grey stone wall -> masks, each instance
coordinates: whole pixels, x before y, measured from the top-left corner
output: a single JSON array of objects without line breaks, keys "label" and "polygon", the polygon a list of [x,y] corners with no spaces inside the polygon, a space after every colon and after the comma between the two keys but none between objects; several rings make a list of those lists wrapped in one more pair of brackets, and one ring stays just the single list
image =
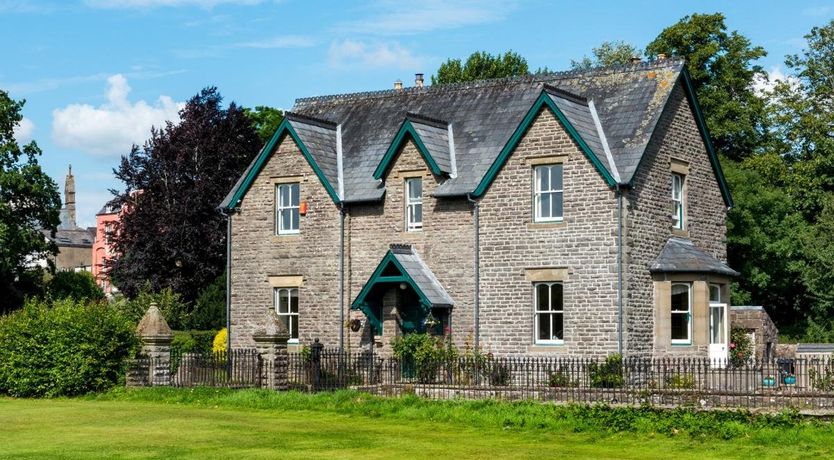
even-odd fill
[{"label": "grey stone wall", "polygon": [[[633,188],[627,192],[626,257],[626,283],[628,296],[626,300],[627,340],[626,349],[633,354],[664,354],[705,356],[705,347],[671,347],[666,343],[656,343],[654,330],[656,303],[652,278],[648,268],[660,252],[666,241],[675,233],[672,228],[671,175],[672,158],[689,163],[689,172],[686,177],[687,197],[687,217],[686,231],[677,235],[691,239],[697,247],[726,262],[726,207],[704,145],[682,87],[679,83],[673,91],[633,182]],[[703,278],[693,276],[692,282]],[[707,332],[695,330],[695,335]]]},{"label": "grey stone wall", "polygon": [[754,356],[759,359],[765,358],[769,342],[771,345],[771,357],[776,356],[781,356],[787,352],[784,348],[780,351],[777,351],[778,339],[778,330],[766,311],[761,307],[757,307],[741,306],[730,309],[730,319],[732,327],[741,327],[753,334]]},{"label": "grey stone wall", "polygon": [[[566,353],[574,355],[604,355],[617,350],[616,266],[616,203],[613,193],[598,172],[549,110],[544,109],[538,116],[481,201],[481,343],[484,348],[499,353]],[[564,282],[564,346],[534,347],[533,284],[525,275],[527,268],[567,268],[567,276]],[[537,158],[562,156],[564,192],[564,224],[533,224],[533,164]]]},{"label": "grey stone wall", "polygon": [[[338,345],[339,323],[339,262],[338,264],[340,212],[292,139],[286,136],[254,182],[232,218],[232,347],[253,347],[252,333],[268,310],[274,308],[273,289],[269,282],[269,276],[301,275],[304,281],[299,290],[299,329],[301,343],[311,343],[314,338],[321,338],[326,346]],[[299,235],[275,236],[275,182],[288,176],[301,176],[300,197],[309,203],[308,215],[301,217]]]}]

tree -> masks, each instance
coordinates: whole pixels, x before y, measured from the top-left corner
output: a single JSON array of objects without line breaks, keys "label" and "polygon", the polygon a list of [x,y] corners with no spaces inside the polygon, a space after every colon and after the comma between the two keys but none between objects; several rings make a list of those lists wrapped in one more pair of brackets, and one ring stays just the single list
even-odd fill
[{"label": "tree", "polygon": [[14,137],[14,129],[22,120],[21,111],[26,101],[15,101],[4,91],[0,90],[0,312],[8,311],[20,306],[24,298],[37,283],[28,282],[41,278],[41,273],[33,273],[26,263],[30,258],[43,259],[55,254],[58,248],[52,243],[47,241],[40,229],[45,229],[54,232],[59,224],[60,199],[56,183],[42,171],[37,159],[42,153],[34,140],[22,147]]},{"label": "tree", "polygon": [[571,68],[579,70],[584,70],[596,67],[628,64],[631,57],[638,57],[642,56],[642,52],[631,44],[623,41],[605,41],[597,47],[592,48],[593,57],[584,56],[580,61],[571,60]]},{"label": "tree", "polygon": [[283,119],[283,111],[272,107],[264,106],[257,106],[253,109],[244,109],[246,116],[251,120],[252,124],[263,144],[267,143],[276,131]]},{"label": "tree", "polygon": [[477,80],[515,76],[528,74],[528,65],[526,59],[511,51],[494,56],[486,51],[472,53],[463,65],[460,59],[449,59],[438,68],[437,75],[431,77],[432,85],[440,85]]},{"label": "tree", "polygon": [[761,67],[752,63],[767,54],[763,47],[752,45],[749,39],[735,31],[728,33],[723,13],[709,14],[694,14],[683,18],[677,23],[665,29],[646,48],[647,55],[655,59],[659,54],[674,55],[685,58],[689,72],[715,146],[720,153],[733,160],[739,160],[761,150],[767,143],[767,131],[764,99],[755,93],[753,85],[758,78],[767,78]]},{"label": "tree", "polygon": [[47,293],[52,299],[59,300],[70,298],[79,301],[94,301],[103,300],[105,297],[104,293],[98,285],[92,275],[88,272],[61,271],[57,273],[51,278],[47,284]]},{"label": "tree", "polygon": [[147,282],[154,292],[169,287],[190,305],[202,289],[216,279],[224,270],[226,228],[225,219],[215,210],[262,144],[245,111],[233,102],[224,110],[220,93],[214,87],[203,90],[187,102],[176,125],[169,121],[163,129],[152,129],[150,138],[141,148],[134,146],[129,154],[123,157],[115,175],[125,186],[122,192],[115,192],[117,205],[126,205],[127,211],[114,232],[114,249],[120,258],[109,263],[113,283],[129,297],[134,297]]}]

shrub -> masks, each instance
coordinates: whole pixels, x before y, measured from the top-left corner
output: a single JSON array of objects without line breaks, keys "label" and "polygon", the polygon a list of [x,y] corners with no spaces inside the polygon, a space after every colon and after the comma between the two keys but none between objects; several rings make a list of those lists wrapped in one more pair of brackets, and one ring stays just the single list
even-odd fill
[{"label": "shrub", "polygon": [[562,369],[558,369],[551,373],[548,379],[548,386],[555,388],[559,388],[572,387],[577,386],[577,382],[571,381],[569,373]]},{"label": "shrub", "polygon": [[729,349],[730,347],[730,364],[734,367],[743,367],[752,354],[752,346],[750,338],[747,332],[744,328],[737,327],[733,327],[731,331]]},{"label": "shrub", "polygon": [[192,353],[198,353],[206,356],[211,354],[213,349],[213,342],[216,334],[215,331],[174,331],[174,337],[171,346],[173,354]]},{"label": "shrub", "polygon": [[212,347],[212,351],[215,353],[222,353],[227,351],[228,332],[226,328],[222,328],[215,336],[213,340]]},{"label": "shrub", "polygon": [[676,389],[695,389],[695,380],[694,376],[686,374],[674,374],[666,378],[666,384],[667,388]]},{"label": "shrub", "polygon": [[123,378],[127,359],[132,356],[139,344],[134,332],[134,325],[121,314],[98,302],[89,303],[68,299],[51,302],[36,300],[29,300],[21,310],[0,318],[0,393],[18,397],[32,397],[74,395],[106,390],[120,382]]},{"label": "shrub", "polygon": [[486,375],[491,386],[506,386],[510,384],[512,379],[511,371],[509,366],[505,361],[490,359],[487,363]]},{"label": "shrub", "polygon": [[169,288],[164,289],[158,292],[152,292],[149,287],[142,290],[135,298],[129,299],[121,295],[117,296],[111,303],[112,308],[121,312],[136,325],[144,315],[151,303],[156,303],[166,321],[173,330],[184,330],[188,328],[184,327],[186,316],[186,304],[182,301],[181,296]]},{"label": "shrub", "polygon": [[95,281],[92,275],[88,272],[61,271],[56,273],[47,283],[46,290],[49,297],[58,300],[66,298],[70,298],[81,301],[86,300],[96,301],[105,299],[104,293]]},{"label": "shrub", "polygon": [[619,388],[623,386],[624,380],[622,369],[622,354],[615,353],[608,356],[602,364],[594,362],[588,365],[588,369],[590,378],[591,386],[597,388]]},{"label": "shrub", "polygon": [[416,377],[422,383],[429,383],[434,381],[443,361],[451,360],[457,357],[457,351],[451,344],[447,346],[443,338],[437,337],[422,333],[411,333],[395,338],[392,342],[392,347],[395,357],[402,361],[404,374],[408,377]]},{"label": "shrub", "polygon": [[194,303],[194,307],[188,318],[186,327],[190,329],[205,330],[211,329],[216,330],[221,328],[225,325],[226,305],[226,277],[223,273],[204,289],[200,293]]}]

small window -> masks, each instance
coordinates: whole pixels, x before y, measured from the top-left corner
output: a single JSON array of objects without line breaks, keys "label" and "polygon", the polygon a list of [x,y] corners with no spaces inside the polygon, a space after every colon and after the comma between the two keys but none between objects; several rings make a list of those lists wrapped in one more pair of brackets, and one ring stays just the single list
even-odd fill
[{"label": "small window", "polygon": [[684,184],[685,178],[682,174],[672,173],[672,180],[673,220],[673,228],[681,230],[685,228],[685,213]]},{"label": "small window", "polygon": [[535,222],[558,222],[562,220],[563,216],[563,164],[539,166],[535,167],[534,202]]},{"label": "small window", "polygon": [[672,344],[691,344],[691,285],[684,283],[672,284],[671,295],[671,340]]},{"label": "small window", "polygon": [[422,178],[412,178],[406,180],[406,227],[407,231],[419,231],[423,229],[422,214]]},{"label": "small window", "polygon": [[563,287],[562,283],[538,283],[534,285],[535,321],[535,328],[536,332],[535,341],[538,344],[562,344],[564,339],[563,316]]},{"label": "small window", "polygon": [[293,183],[291,184],[278,184],[276,190],[276,234],[282,235],[299,233],[300,223],[300,213],[299,209],[300,199],[299,183]]},{"label": "small window", "polygon": [[298,307],[299,303],[298,294],[298,288],[275,288],[275,306],[277,315],[286,327],[290,334],[291,341],[297,342],[299,337],[298,328]]}]

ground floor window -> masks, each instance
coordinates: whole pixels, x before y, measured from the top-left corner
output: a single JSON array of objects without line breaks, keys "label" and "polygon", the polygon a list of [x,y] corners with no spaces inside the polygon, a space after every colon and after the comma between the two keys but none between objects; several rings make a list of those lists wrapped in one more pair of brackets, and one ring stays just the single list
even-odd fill
[{"label": "ground floor window", "polygon": [[672,344],[691,344],[691,284],[685,283],[676,283],[671,285],[671,340]]},{"label": "ground floor window", "polygon": [[535,312],[534,316],[535,328],[535,342],[538,344],[560,344],[564,341],[563,296],[563,285],[560,281],[556,283],[538,283],[534,284],[534,304]]},{"label": "ground floor window", "polygon": [[286,327],[290,334],[290,339],[297,342],[299,337],[298,330],[298,321],[299,317],[298,308],[299,301],[298,292],[298,288],[275,288],[275,307],[277,315]]}]

